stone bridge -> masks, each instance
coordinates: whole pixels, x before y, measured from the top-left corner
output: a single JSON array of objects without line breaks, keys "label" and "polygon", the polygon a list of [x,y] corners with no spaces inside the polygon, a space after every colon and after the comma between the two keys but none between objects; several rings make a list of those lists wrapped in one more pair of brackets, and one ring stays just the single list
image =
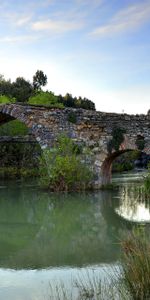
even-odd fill
[{"label": "stone bridge", "polygon": [[[150,112],[146,115],[133,115],[99,112],[90,110],[68,108],[62,109],[51,109],[43,107],[15,104],[7,104],[3,105],[0,105],[0,125],[15,119],[22,121],[29,129],[30,134],[32,135],[41,146],[42,149],[52,147],[57,139],[58,135],[62,134],[62,133],[67,135],[77,143],[83,145],[83,148],[89,148],[92,154],[90,163],[95,175],[94,187],[98,189],[101,185],[109,183],[111,179],[111,169],[112,161],[118,156],[124,152],[137,149],[136,142],[139,137],[144,140],[145,147],[143,150],[145,153],[150,154]],[[117,152],[113,149],[111,153],[108,150],[108,146],[109,142],[112,138],[112,130],[117,127],[125,130],[124,141]]]}]

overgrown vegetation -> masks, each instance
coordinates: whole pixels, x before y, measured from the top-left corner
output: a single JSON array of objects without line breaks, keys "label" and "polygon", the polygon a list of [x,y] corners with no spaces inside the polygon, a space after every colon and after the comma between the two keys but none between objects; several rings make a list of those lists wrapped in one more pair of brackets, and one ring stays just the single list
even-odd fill
[{"label": "overgrown vegetation", "polygon": [[50,91],[42,91],[42,87],[44,87],[47,83],[47,76],[41,70],[37,70],[33,77],[33,81],[31,82],[27,80],[22,77],[18,77],[13,83],[11,80],[6,80],[3,75],[0,75],[0,103],[13,103],[18,102],[23,103],[27,103],[35,105],[42,105],[47,106],[51,108],[61,108],[65,107],[80,108],[92,110],[95,110],[95,104],[90,100],[86,98],[78,97],[73,97],[69,92],[64,96],[60,95],[56,95]]},{"label": "overgrown vegetation", "polygon": [[145,141],[143,136],[139,135],[138,135],[136,139],[136,142],[135,143],[139,151],[140,149],[142,151],[144,149],[145,145]]},{"label": "overgrown vegetation", "polygon": [[[8,142],[1,142],[0,145],[0,177],[6,178],[9,177],[23,177],[38,176],[39,174],[39,168],[38,170],[39,163],[39,159],[41,155],[41,149],[39,145],[40,144],[35,143],[35,144],[26,143]],[[13,120],[0,126],[0,136],[7,136],[11,137],[16,136],[22,136],[22,137],[28,134],[29,134],[28,128],[21,122],[17,120]]]},{"label": "overgrown vegetation", "polygon": [[150,165],[149,163],[148,169],[148,173],[146,177],[144,179],[144,191],[147,196],[150,197]]},{"label": "overgrown vegetation", "polygon": [[140,155],[140,151],[136,150],[134,151],[132,151],[126,152],[117,157],[113,162],[112,167],[112,172],[119,172],[128,171],[134,169],[135,166],[134,161],[138,159]]},{"label": "overgrown vegetation", "polygon": [[41,154],[41,149],[39,145],[38,144],[20,143],[10,143],[2,142],[4,143],[0,143],[0,177],[21,177],[38,176],[39,174],[39,161]]},{"label": "overgrown vegetation", "polygon": [[77,147],[71,139],[65,136],[59,136],[58,141],[54,148],[50,150],[44,150],[43,153],[40,165],[40,171],[42,182],[45,186],[47,186],[50,190],[59,191],[83,190],[88,188],[91,180],[92,180],[92,174],[90,170],[81,160],[79,153],[79,147]]},{"label": "overgrown vegetation", "polygon": [[68,120],[67,118],[68,122],[70,122],[75,124],[77,122],[77,118],[75,113],[74,112],[70,112],[68,115]]},{"label": "overgrown vegetation", "polygon": [[126,132],[126,130],[122,128],[116,127],[115,126],[112,130],[112,138],[109,142],[107,146],[108,152],[111,153],[112,153],[113,148],[115,151],[119,151],[119,149],[124,140],[124,135]]}]

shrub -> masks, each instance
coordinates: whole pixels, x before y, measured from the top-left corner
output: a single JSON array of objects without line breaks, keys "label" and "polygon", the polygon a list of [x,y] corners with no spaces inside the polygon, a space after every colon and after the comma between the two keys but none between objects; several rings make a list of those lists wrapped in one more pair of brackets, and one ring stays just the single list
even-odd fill
[{"label": "shrub", "polygon": [[77,118],[75,113],[74,112],[70,112],[68,115],[68,119],[67,117],[68,122],[74,123],[74,125],[77,121]]},{"label": "shrub", "polygon": [[62,191],[79,190],[87,188],[92,178],[92,174],[88,167],[83,163],[81,162],[79,154],[77,156],[78,147],[75,147],[75,145],[71,139],[65,136],[61,136],[58,138],[58,142],[52,150],[44,150],[43,155],[41,161],[40,173],[41,173],[42,184],[43,184],[49,187],[49,189],[56,191]]},{"label": "shrub", "polygon": [[108,152],[111,153],[113,149],[116,151],[118,151],[120,147],[121,143],[122,144],[124,140],[124,133],[126,132],[125,129],[120,128],[118,127],[114,127],[112,131],[112,139],[108,142],[107,147]]}]

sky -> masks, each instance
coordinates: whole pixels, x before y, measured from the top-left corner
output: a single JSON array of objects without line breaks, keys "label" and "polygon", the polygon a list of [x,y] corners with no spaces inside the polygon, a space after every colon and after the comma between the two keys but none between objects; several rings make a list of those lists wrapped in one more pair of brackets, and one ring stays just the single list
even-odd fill
[{"label": "sky", "polygon": [[0,74],[4,75],[5,79],[11,79],[12,81],[21,76],[28,80],[32,81],[33,76],[37,70],[41,70],[48,76],[48,82],[46,89],[53,91],[56,95],[70,93],[74,96],[80,96],[88,98],[94,102],[97,110],[101,111],[123,113],[147,113],[150,106],[150,0],[35,0],[0,0]]}]

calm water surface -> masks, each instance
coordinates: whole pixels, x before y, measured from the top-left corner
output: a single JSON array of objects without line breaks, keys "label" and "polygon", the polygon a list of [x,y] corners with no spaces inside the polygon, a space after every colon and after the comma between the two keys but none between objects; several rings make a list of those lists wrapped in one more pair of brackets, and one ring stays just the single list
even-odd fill
[{"label": "calm water surface", "polygon": [[79,271],[94,270],[103,276],[102,270],[111,266],[116,265],[120,254],[119,240],[137,224],[141,224],[145,226],[149,226],[150,218],[150,210],[149,203],[143,199],[142,195],[137,188],[143,177],[143,173],[126,173],[128,174],[115,175],[113,181],[120,184],[120,188],[113,191],[103,191],[90,193],[58,194],[51,193],[49,194],[39,189],[36,181],[1,181],[0,188],[0,300],[39,300],[48,299],[50,292],[49,283],[53,284],[61,280],[68,286],[75,276],[76,277]]}]

